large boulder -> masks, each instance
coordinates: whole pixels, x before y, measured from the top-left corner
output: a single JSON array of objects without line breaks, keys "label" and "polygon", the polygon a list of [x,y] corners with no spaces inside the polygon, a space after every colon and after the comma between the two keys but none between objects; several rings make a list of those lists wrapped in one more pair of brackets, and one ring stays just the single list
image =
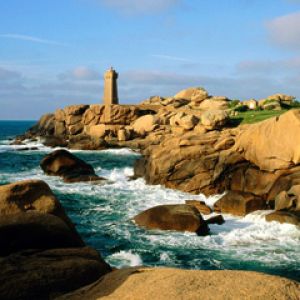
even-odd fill
[{"label": "large boulder", "polygon": [[269,119],[250,126],[239,135],[234,146],[235,151],[239,152],[245,159],[253,163],[262,170],[272,171],[280,169],[287,169],[300,163],[300,137],[299,133],[300,127],[300,110],[291,110],[279,116]]},{"label": "large boulder", "polygon": [[146,115],[137,119],[132,125],[132,127],[133,131],[139,135],[143,135],[144,134],[152,131],[157,127],[158,121],[157,117],[153,115]]},{"label": "large boulder", "polygon": [[199,235],[205,235],[209,233],[209,229],[206,223],[199,212],[195,207],[188,205],[183,204],[179,205],[161,205],[154,207],[142,212],[133,218],[137,225],[142,226],[148,229],[174,230],[181,231],[188,231],[197,233]]},{"label": "large boulder", "polygon": [[201,115],[201,123],[206,129],[211,130],[218,129],[226,125],[229,120],[229,117],[227,112],[222,110],[208,110]]},{"label": "large boulder", "polygon": [[200,103],[198,108],[201,110],[205,111],[208,110],[225,110],[229,108],[229,102],[226,100],[221,100],[217,98],[210,98],[205,100]]},{"label": "large boulder", "polygon": [[51,190],[47,183],[41,180],[26,180],[0,186],[0,216],[11,215],[23,212],[31,211],[35,211],[43,213],[51,214],[58,217],[62,219],[73,228],[73,227],[63,208],[58,200]]},{"label": "large boulder", "polygon": [[192,88],[185,89],[177,93],[174,97],[176,99],[183,99],[195,102],[200,102],[204,100],[209,96],[207,91],[205,89],[196,87],[190,87]]},{"label": "large boulder", "polygon": [[243,216],[257,210],[262,210],[267,208],[266,201],[261,198],[249,193],[233,191],[229,191],[229,192],[216,202],[214,206],[215,210],[220,211],[223,213],[229,213],[234,215]]},{"label": "large boulder", "polygon": [[70,183],[74,182],[87,181],[100,181],[105,179],[96,175],[93,167],[77,157],[66,150],[57,150],[45,156],[42,160],[40,164],[41,168],[47,175],[58,176],[62,177],[64,181]]},{"label": "large boulder", "polygon": [[63,296],[57,300],[105,299],[109,300],[118,299],[135,299],[151,300],[155,299],[164,300],[201,299],[206,300],[213,299],[218,300],[231,299],[262,299],[267,300],[282,299],[298,300],[300,292],[300,284],[295,281],[279,277],[256,272],[246,271],[220,270],[187,270],[167,268],[126,268],[109,273],[94,284]]},{"label": "large boulder", "polygon": [[84,246],[84,244],[75,232],[60,218],[50,214],[33,211],[7,215],[1,215],[0,224],[0,242],[1,240],[0,256],[5,256],[15,252],[27,249],[48,249],[59,248],[80,247]]},{"label": "large boulder", "polygon": [[184,202],[188,205],[194,206],[201,214],[203,214],[207,215],[212,213],[212,209],[207,205],[206,205],[204,201],[191,200],[187,200]]},{"label": "large boulder", "polygon": [[[107,273],[111,271],[110,266],[104,262],[98,253],[94,249],[87,247],[79,247],[81,248],[51,249],[42,251],[40,250],[28,250],[12,254],[8,256],[0,258],[0,299],[12,300],[31,299],[53,299],[58,296],[79,288],[92,283]],[[30,235],[29,231],[26,235]]]}]

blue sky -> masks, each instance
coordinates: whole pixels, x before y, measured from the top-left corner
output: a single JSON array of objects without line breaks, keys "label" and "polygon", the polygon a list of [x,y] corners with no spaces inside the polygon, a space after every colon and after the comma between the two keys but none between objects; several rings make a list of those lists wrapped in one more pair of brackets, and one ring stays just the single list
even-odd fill
[{"label": "blue sky", "polygon": [[203,86],[213,95],[224,95],[234,99],[262,98],[278,92],[294,95],[300,100],[300,0],[145,0],[11,0],[0,2],[0,119],[36,119],[42,114],[74,103],[98,103],[102,101],[103,73],[109,66],[114,66],[119,73],[119,93],[121,103],[137,103],[153,95],[169,96],[184,88],[191,86]]}]

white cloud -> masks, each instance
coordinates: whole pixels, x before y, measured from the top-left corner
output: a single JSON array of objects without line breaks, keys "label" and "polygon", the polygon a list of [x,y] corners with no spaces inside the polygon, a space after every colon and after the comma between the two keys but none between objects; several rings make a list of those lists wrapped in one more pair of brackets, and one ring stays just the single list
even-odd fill
[{"label": "white cloud", "polygon": [[100,1],[107,6],[117,10],[122,13],[129,14],[150,13],[154,13],[163,11],[170,8],[175,5],[179,3],[181,0],[97,0]]},{"label": "white cloud", "polygon": [[267,25],[271,41],[277,45],[291,50],[296,50],[294,51],[300,50],[300,11],[295,13],[289,14],[284,16],[278,17],[268,22]]},{"label": "white cloud", "polygon": [[52,45],[64,46],[67,45],[59,42],[40,38],[28,35],[14,34],[10,34],[10,33],[8,34],[0,34],[0,38],[14,39],[19,40],[32,42],[36,43]]},{"label": "white cloud", "polygon": [[83,66],[79,66],[81,67],[77,67],[72,70],[58,75],[59,80],[60,79],[67,80],[81,80],[85,81],[96,80],[100,80],[100,73],[90,68]]}]

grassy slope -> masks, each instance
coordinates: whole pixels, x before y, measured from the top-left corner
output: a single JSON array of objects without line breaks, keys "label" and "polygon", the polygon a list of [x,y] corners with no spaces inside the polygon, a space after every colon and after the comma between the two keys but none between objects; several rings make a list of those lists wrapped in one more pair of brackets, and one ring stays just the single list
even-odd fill
[{"label": "grassy slope", "polygon": [[253,111],[239,112],[237,116],[231,117],[232,122],[237,125],[240,124],[250,124],[265,120],[266,119],[273,117],[278,116],[286,112],[287,110],[274,111],[270,110],[271,111],[265,110],[261,110],[263,111]]}]

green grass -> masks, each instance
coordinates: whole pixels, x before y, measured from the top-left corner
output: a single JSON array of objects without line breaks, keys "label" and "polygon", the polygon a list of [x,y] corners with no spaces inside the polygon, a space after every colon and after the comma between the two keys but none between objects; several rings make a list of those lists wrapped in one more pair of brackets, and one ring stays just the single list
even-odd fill
[{"label": "green grass", "polygon": [[278,116],[286,112],[287,110],[274,111],[270,110],[271,111],[265,110],[261,110],[263,111],[253,111],[239,112],[237,116],[231,117],[232,123],[233,125],[246,124],[251,124],[259,122],[267,119],[273,117]]}]

